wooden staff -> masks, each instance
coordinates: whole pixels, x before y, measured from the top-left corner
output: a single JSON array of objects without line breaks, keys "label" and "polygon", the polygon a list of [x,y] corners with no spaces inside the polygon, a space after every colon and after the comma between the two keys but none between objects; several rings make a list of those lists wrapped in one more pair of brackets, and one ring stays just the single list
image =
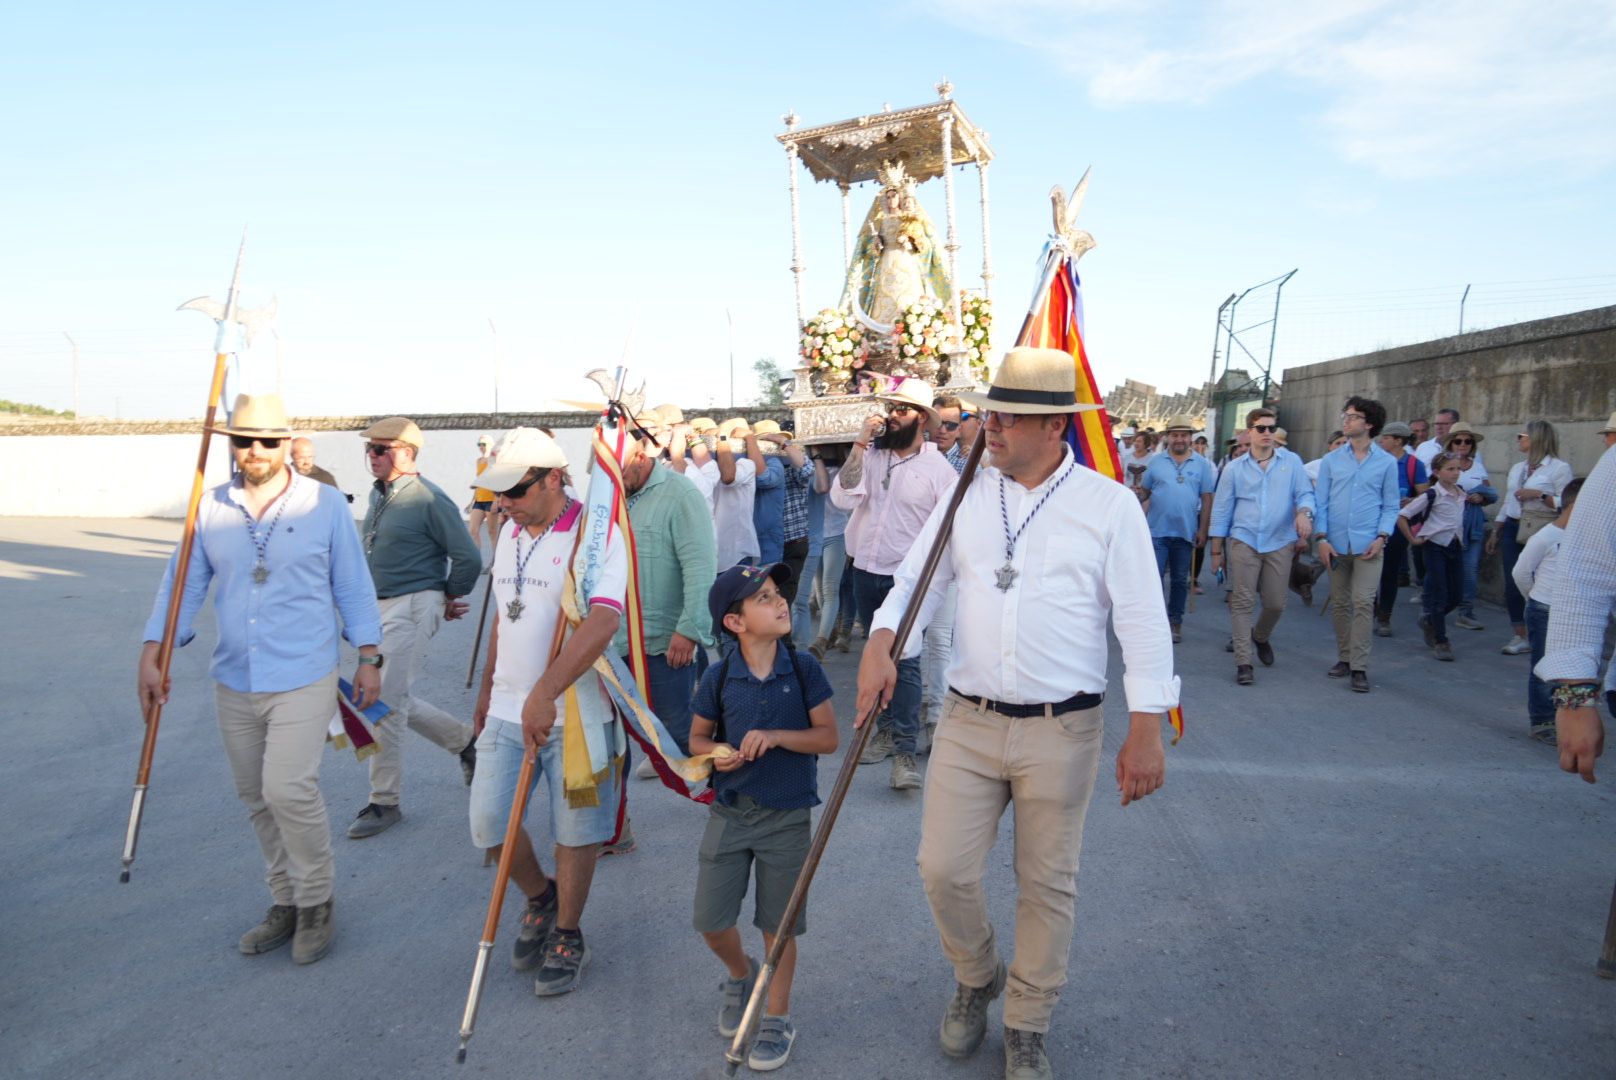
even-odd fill
[{"label": "wooden staff", "polygon": [[[514,839],[521,828],[533,780],[537,753],[524,751],[491,893],[459,1033],[460,1042],[456,1057],[457,1063],[465,1063],[468,1045],[473,1033],[513,861]],[[555,631],[546,667],[553,664],[563,645],[566,616],[564,603],[557,616]],[[583,535],[583,529],[580,523],[573,548],[574,559]]]},{"label": "wooden staff", "polygon": [[[231,349],[225,347],[233,341],[245,243],[244,233],[217,338],[215,361],[183,532],[173,575],[163,634],[158,653],[159,689],[167,687],[178,622],[195,538],[197,517],[204,487],[204,475],[212,430],[223,389]],[[129,883],[137,846],[162,710],[161,699],[153,702],[145,717],[146,729],[138,766],[122,855],[121,883]]]}]

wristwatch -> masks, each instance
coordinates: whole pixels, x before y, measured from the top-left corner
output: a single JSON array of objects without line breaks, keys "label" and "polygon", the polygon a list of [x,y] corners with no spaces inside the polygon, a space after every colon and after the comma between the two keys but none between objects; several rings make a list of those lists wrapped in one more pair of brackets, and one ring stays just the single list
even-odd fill
[{"label": "wristwatch", "polygon": [[373,666],[379,669],[383,666],[384,658],[382,654],[379,653],[374,656],[368,656],[360,655],[357,662],[361,665]]}]

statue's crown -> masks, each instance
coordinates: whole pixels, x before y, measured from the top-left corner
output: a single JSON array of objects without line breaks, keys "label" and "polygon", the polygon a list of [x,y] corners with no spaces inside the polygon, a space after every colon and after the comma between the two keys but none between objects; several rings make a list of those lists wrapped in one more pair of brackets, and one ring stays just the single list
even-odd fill
[{"label": "statue's crown", "polygon": [[909,178],[902,161],[883,161],[877,169],[878,178],[884,189],[898,190],[913,186],[913,180]]}]

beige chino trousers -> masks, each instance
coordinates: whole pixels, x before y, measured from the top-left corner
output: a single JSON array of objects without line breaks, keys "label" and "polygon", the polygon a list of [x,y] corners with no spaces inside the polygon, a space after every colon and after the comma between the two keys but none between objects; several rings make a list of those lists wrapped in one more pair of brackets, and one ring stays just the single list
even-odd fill
[{"label": "beige chino trousers", "polygon": [[949,692],[932,748],[925,783],[919,868],[945,953],[962,985],[983,986],[992,982],[999,961],[981,877],[1007,803],[1014,807],[1014,865],[1018,887],[1014,951],[1003,1014],[1006,1026],[1045,1033],[1067,973],[1075,916],[1076,879],[1084,822],[1097,774],[1103,731],[1102,709],[1096,708],[1051,717],[1009,718],[985,711]]},{"label": "beige chino trousers", "polygon": [[[1230,601],[1231,629],[1236,665],[1252,666],[1252,639],[1267,642],[1285,610],[1290,572],[1295,553],[1292,545],[1288,544],[1271,552],[1261,553],[1246,543],[1230,538],[1227,542],[1228,577],[1232,590]],[[1262,613],[1253,627],[1252,619],[1260,597]]]},{"label": "beige chino trousers", "polygon": [[1384,552],[1373,559],[1365,559],[1355,556],[1336,555],[1330,568],[1332,618],[1338,645],[1338,659],[1347,663],[1352,671],[1366,671],[1371,648],[1375,605],[1384,559]]},{"label": "beige chino trousers", "polygon": [[334,871],[329,824],[317,777],[329,725],[337,707],[337,674],[335,670],[316,682],[296,690],[271,693],[244,693],[216,684],[217,719],[238,796],[247,808],[266,863],[266,879],[275,904],[314,907],[331,898]]},{"label": "beige chino trousers", "polygon": [[422,673],[430,642],[442,625],[445,593],[431,589],[379,601],[383,636],[381,651],[385,657],[382,673],[381,700],[393,711],[376,727],[380,750],[369,758],[372,804],[398,806],[402,781],[402,740],[406,726],[450,753],[459,754],[473,739],[472,727],[429,702],[413,696],[412,686]]}]

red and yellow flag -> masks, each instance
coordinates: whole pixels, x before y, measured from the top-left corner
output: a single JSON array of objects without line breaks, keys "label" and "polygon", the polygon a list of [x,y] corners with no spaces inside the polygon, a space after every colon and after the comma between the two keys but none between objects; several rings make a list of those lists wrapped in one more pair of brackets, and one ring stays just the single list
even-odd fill
[{"label": "red and yellow flag", "polygon": [[[1124,480],[1117,448],[1111,436],[1111,422],[1092,372],[1083,340],[1083,312],[1080,281],[1074,258],[1059,252],[1051,252],[1050,257],[1059,261],[1048,277],[1049,285],[1040,302],[1036,303],[1024,328],[1020,345],[1061,350],[1072,355],[1076,369],[1076,397],[1079,405],[1093,405],[1097,408],[1075,413],[1073,423],[1068,427],[1067,440],[1077,461],[1099,473],[1119,482]],[[1174,707],[1168,714],[1176,742],[1183,736],[1184,722],[1181,707]]]}]

